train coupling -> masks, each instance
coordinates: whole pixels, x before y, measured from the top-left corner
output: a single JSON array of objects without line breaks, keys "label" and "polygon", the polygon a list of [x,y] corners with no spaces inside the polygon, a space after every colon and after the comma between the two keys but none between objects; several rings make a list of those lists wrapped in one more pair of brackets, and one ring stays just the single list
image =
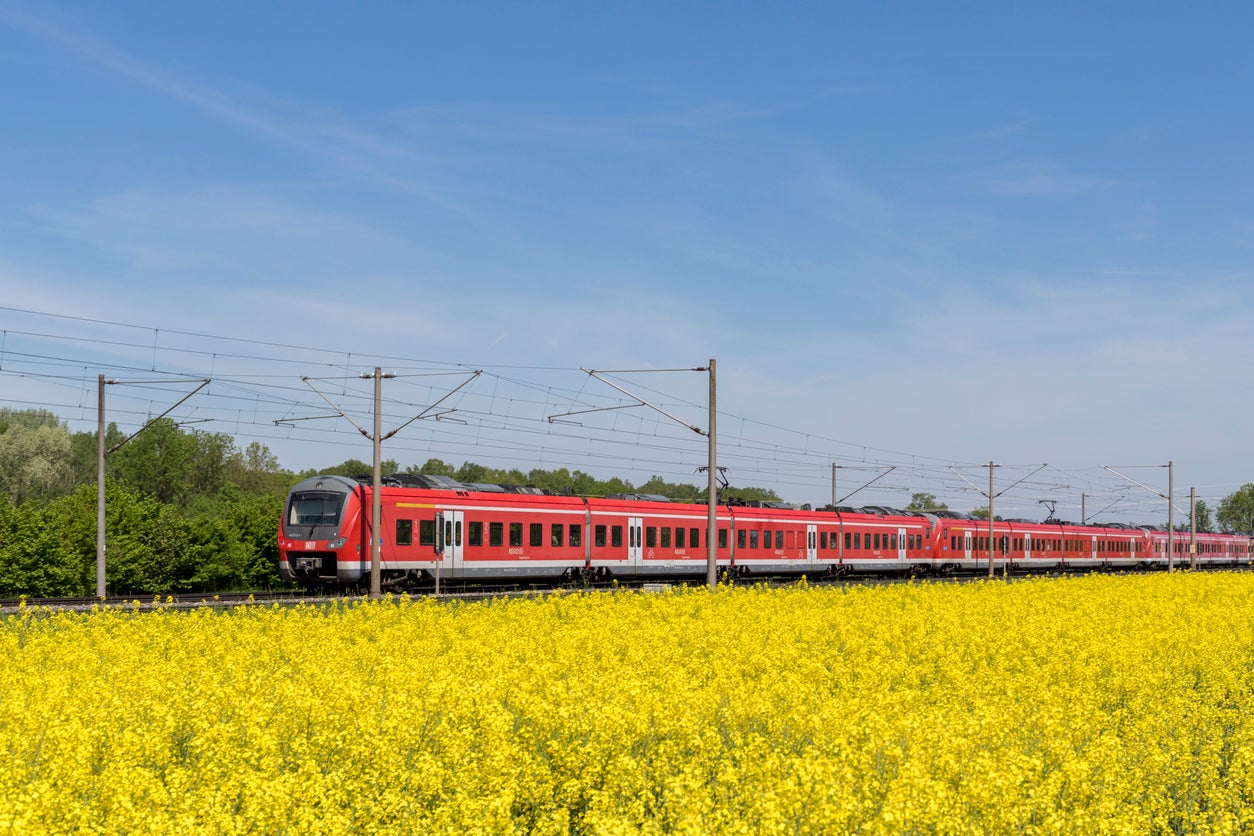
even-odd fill
[{"label": "train coupling", "polygon": [[319,557],[297,557],[294,561],[294,567],[298,574],[316,574],[321,567],[323,560]]}]

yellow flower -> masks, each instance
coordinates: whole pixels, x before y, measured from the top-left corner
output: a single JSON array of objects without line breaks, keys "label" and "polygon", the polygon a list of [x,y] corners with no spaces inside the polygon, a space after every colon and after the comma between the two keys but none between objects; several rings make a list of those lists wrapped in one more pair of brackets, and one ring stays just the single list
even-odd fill
[{"label": "yellow flower", "polygon": [[617,833],[1240,833],[1254,829],[1254,724],[1247,720],[1254,682],[1254,575],[1212,573],[1111,576],[960,585],[729,587],[641,595],[620,591],[460,603],[408,597],[226,610],[96,606],[89,614],[22,606],[0,624],[0,798],[0,832]]}]

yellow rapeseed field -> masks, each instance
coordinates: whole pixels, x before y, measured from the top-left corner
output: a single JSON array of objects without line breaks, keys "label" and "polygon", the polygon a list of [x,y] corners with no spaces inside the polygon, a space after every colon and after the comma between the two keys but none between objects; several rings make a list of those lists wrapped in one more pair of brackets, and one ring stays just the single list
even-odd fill
[{"label": "yellow rapeseed field", "polygon": [[400,598],[320,607],[242,607],[229,612],[115,609],[68,615],[26,608],[0,622],[0,833],[596,833],[938,833],[1236,833],[1254,830],[1254,574],[1162,575],[879,587],[746,588],[643,594],[588,593],[466,604]]}]

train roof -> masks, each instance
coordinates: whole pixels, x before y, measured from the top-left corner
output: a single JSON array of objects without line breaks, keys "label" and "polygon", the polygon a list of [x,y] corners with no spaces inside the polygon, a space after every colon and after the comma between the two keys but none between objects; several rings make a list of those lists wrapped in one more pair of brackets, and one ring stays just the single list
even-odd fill
[{"label": "train roof", "polygon": [[662,495],[655,494],[635,493],[617,493],[607,495],[603,498],[614,500],[639,501],[670,503],[671,499]]}]

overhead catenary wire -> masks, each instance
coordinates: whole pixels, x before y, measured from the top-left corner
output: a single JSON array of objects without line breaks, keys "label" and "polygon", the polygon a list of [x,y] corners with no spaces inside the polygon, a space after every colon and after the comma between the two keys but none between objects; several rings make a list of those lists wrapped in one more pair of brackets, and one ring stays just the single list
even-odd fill
[{"label": "overhead catenary wire", "polygon": [[[1,306],[0,313],[21,314],[28,321],[0,329],[0,381],[10,381],[0,391],[0,407],[50,410],[73,428],[90,429],[88,383],[95,369],[117,377],[154,373],[213,381],[209,390],[182,408],[178,418],[217,421],[241,440],[310,451],[351,452],[356,434],[343,427],[292,426],[275,420],[305,414],[314,403],[300,376],[339,378],[345,411],[366,417],[371,398],[350,376],[385,359],[398,373],[397,386],[389,388],[383,418],[395,422],[439,398],[429,377],[467,373],[481,366],[486,384],[459,393],[456,416],[466,424],[406,428],[388,447],[404,466],[422,465],[424,456],[531,470],[538,463],[643,479],[653,475],[684,482],[702,457],[701,443],[683,428],[630,409],[608,409],[603,419],[591,414],[574,427],[545,420],[558,402],[572,405],[572,411],[623,405],[606,392],[589,393],[586,376],[575,367],[477,364],[398,356],[390,359],[337,346],[310,346],[60,315]],[[949,467],[977,467],[979,462],[954,461],[939,451],[907,452],[794,429],[719,410],[721,422],[736,421],[736,431],[723,433],[719,441],[720,464],[727,467],[734,485],[762,485],[796,501],[822,496],[827,491],[830,462],[897,468],[892,477],[873,487],[863,501],[902,505],[912,492],[927,492],[959,503],[972,492],[946,472]],[[1095,465],[1052,466],[998,503],[1008,513],[1026,514],[1039,495],[1071,496],[1078,512],[1081,494],[1115,496],[1111,480],[1093,472]],[[110,419],[126,432],[142,425],[169,404],[168,395],[155,387],[136,387],[111,399]],[[689,427],[705,422],[700,398],[649,383],[647,375],[632,378],[632,385]],[[1199,496],[1212,506],[1238,485],[1199,485]],[[1146,504],[1127,502],[1118,506],[1120,513],[1139,514]],[[1029,490],[1037,493],[1017,504],[1014,495]],[[320,454],[306,452],[303,457],[333,464]]]}]

